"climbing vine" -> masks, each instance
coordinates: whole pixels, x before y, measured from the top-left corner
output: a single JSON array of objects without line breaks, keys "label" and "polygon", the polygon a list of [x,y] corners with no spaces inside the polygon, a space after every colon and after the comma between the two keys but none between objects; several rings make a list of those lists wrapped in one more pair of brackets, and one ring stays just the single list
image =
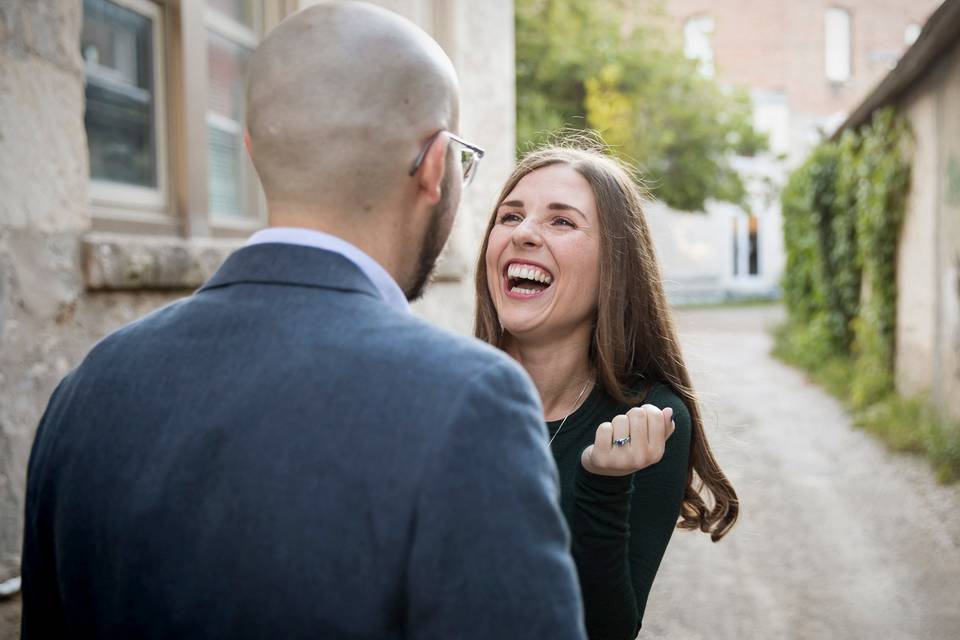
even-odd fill
[{"label": "climbing vine", "polygon": [[856,374],[851,398],[855,406],[864,406],[877,401],[892,387],[897,306],[897,248],[909,190],[910,168],[905,147],[908,139],[906,125],[888,110],[878,114],[864,132],[859,167],[855,206],[858,252],[861,257],[865,296],[861,302],[861,310],[855,322],[855,338]]},{"label": "climbing vine", "polygon": [[889,108],[876,113],[870,123],[856,131],[845,131],[839,140],[823,142],[790,177],[782,196],[787,265],[783,286],[789,321],[780,335],[781,348],[798,364],[812,369],[832,359],[848,362],[853,376],[847,381],[846,394],[854,407],[863,407],[878,401],[893,387],[893,362],[896,319],[896,254],[910,178],[909,143],[910,137],[905,122]]}]

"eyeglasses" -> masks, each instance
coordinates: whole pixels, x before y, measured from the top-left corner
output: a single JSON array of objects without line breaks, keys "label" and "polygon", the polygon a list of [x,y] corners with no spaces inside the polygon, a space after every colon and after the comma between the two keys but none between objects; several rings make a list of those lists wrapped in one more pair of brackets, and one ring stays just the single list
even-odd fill
[{"label": "eyeglasses", "polygon": [[432,144],[441,134],[445,133],[450,140],[457,143],[462,146],[460,158],[463,174],[463,182],[465,186],[470,184],[476,174],[479,164],[485,153],[483,149],[468,142],[451,133],[441,130],[431,136],[426,142],[414,162],[409,172],[409,176],[414,176],[418,170],[424,159],[427,152]]}]

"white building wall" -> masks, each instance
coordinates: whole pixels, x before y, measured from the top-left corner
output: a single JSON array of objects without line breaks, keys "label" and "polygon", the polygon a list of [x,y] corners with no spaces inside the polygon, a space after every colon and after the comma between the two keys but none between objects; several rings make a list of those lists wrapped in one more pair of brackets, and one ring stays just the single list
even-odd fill
[{"label": "white building wall", "polygon": [[[791,156],[807,152],[799,149],[791,127],[791,114],[784,95],[778,92],[758,91],[752,95],[754,107],[754,126],[769,136],[770,151],[753,158],[737,157],[732,159],[733,166],[743,177],[748,193],[747,209],[726,202],[708,201],[703,212],[682,212],[673,210],[659,201],[647,206],[647,216],[662,265],[665,289],[671,302],[678,303],[714,302],[733,298],[772,297],[777,295],[786,260],[779,199],[779,190],[785,182]],[[757,274],[750,274],[748,262],[749,214],[757,218]]]}]

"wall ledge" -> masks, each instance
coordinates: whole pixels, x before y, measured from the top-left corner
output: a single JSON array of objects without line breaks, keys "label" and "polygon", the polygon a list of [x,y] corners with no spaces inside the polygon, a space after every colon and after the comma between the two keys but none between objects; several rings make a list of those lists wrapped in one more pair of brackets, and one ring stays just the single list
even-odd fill
[{"label": "wall ledge", "polygon": [[[188,290],[198,288],[209,279],[230,254],[244,245],[245,239],[189,239],[167,236],[157,236],[96,232],[90,232],[83,237],[82,257],[85,289],[95,291]],[[433,275],[434,282],[461,282],[470,269],[461,255],[448,248],[440,257]]]},{"label": "wall ledge", "polygon": [[181,290],[198,288],[208,279],[231,253],[242,246],[245,241],[236,239],[186,239],[173,237],[100,233],[85,234],[82,241],[83,271],[87,290],[110,290],[119,291],[142,290]]}]

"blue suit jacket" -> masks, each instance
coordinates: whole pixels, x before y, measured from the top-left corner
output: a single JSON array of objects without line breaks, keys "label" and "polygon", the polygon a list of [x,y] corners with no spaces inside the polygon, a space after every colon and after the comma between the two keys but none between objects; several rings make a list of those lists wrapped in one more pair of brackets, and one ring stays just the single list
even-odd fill
[{"label": "blue suit jacket", "polygon": [[23,634],[25,638],[583,638],[581,604],[540,407],[529,379],[509,358],[480,342],[446,333],[386,304],[359,268],[338,254],[294,245],[264,244],[238,250],[200,291],[104,338],[55,391],[39,428],[29,464],[23,566]]}]

